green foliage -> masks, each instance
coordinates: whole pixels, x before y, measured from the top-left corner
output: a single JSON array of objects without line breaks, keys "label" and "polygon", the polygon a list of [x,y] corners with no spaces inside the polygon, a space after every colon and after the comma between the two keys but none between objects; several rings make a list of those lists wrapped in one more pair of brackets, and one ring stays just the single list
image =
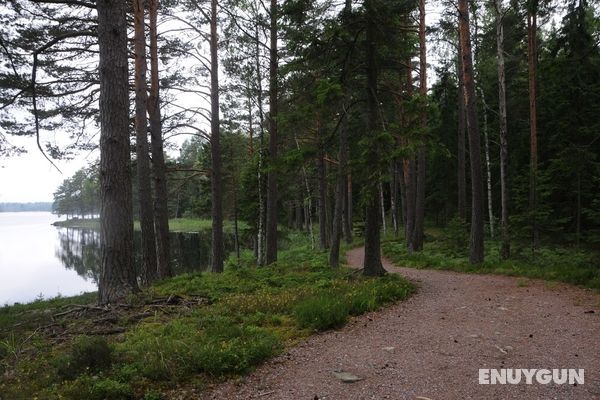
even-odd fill
[{"label": "green foliage", "polygon": [[100,378],[96,376],[83,375],[74,381],[66,383],[63,393],[69,399],[104,400],[129,400],[133,399],[133,392],[129,384],[119,382],[109,378]]},{"label": "green foliage", "polygon": [[64,180],[54,193],[54,201],[52,207],[52,211],[58,215],[75,216],[85,217],[87,215],[93,215],[98,214],[100,209],[99,198],[99,173],[97,164],[78,170],[73,176]]},{"label": "green foliage", "polygon": [[346,323],[349,313],[349,307],[345,300],[330,294],[324,294],[317,297],[307,299],[299,303],[294,309],[294,314],[301,328],[308,328],[319,331],[340,327]]},{"label": "green foliage", "polygon": [[600,254],[595,251],[589,251],[573,248],[552,246],[542,247],[533,253],[530,247],[513,246],[511,259],[502,262],[499,258],[500,242],[489,240],[485,242],[486,256],[484,264],[480,266],[474,266],[469,263],[467,249],[461,250],[448,245],[455,242],[452,236],[455,228],[450,229],[430,234],[424,245],[423,252],[409,254],[403,241],[395,240],[382,243],[382,251],[386,256],[399,265],[420,268],[428,268],[477,273],[491,273],[564,282],[588,287],[600,290]]},{"label": "green foliage", "polygon": [[96,336],[92,337],[85,336],[81,336],[73,342],[70,353],[62,356],[56,359],[56,367],[58,375],[64,379],[72,379],[85,372],[95,373],[107,370],[111,366],[112,360],[112,349],[107,342],[105,338]]}]

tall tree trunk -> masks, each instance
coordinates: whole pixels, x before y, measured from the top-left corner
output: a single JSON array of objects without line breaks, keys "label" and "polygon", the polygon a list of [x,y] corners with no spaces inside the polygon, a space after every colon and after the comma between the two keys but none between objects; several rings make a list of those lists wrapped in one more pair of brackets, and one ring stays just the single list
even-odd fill
[{"label": "tall tree trunk", "polygon": [[472,54],[471,50],[469,24],[468,0],[458,0],[459,20],[459,29],[461,46],[463,73],[463,77],[465,88],[465,94],[467,117],[467,124],[469,140],[471,175],[472,206],[470,244],[470,262],[473,264],[481,264],[484,260],[484,229],[483,206],[483,190],[481,160],[480,135],[478,121],[476,104]]},{"label": "tall tree trunk", "polygon": [[395,238],[397,237],[399,229],[398,218],[398,198],[397,200],[398,194],[397,163],[395,159],[390,162],[390,205],[392,221],[392,226]]},{"label": "tall tree trunk", "polygon": [[219,98],[218,61],[217,12],[217,0],[211,0],[210,39],[211,68],[210,72],[211,80],[211,135],[210,139],[211,153],[211,205],[212,235],[211,250],[212,254],[211,267],[212,272],[219,273],[223,271],[224,254],[223,235],[222,189],[221,160],[220,137]]},{"label": "tall tree trunk", "polygon": [[533,1],[532,8],[528,10],[527,18],[528,38],[528,63],[529,85],[530,144],[530,170],[529,193],[529,209],[531,218],[532,236],[532,246],[533,250],[537,249],[539,236],[537,218],[537,160],[538,156],[537,151],[537,112],[536,89],[537,51],[537,42],[536,38],[537,32],[537,1]]},{"label": "tall tree trunk", "polygon": [[[352,181],[352,177],[350,172],[347,173],[346,198],[346,216],[347,214],[346,220],[347,224],[345,228],[346,230],[346,243],[351,244],[353,240],[353,196]],[[349,155],[349,152],[346,154]]]},{"label": "tall tree trunk", "polygon": [[579,169],[577,172],[577,184],[576,207],[576,246],[579,247],[581,238],[581,172]]},{"label": "tall tree trunk", "polygon": [[255,62],[258,88],[257,93],[257,97],[259,113],[259,157],[257,178],[258,184],[258,195],[259,209],[258,222],[257,245],[257,265],[261,266],[265,265],[265,242],[266,220],[266,182],[264,174],[265,151],[264,140],[264,123],[262,79],[260,56],[259,25],[257,24],[255,28],[256,41],[255,46]]},{"label": "tall tree trunk", "polygon": [[156,280],[157,268],[156,247],[154,225],[154,214],[153,210],[148,139],[147,109],[148,101],[146,72],[147,74],[146,57],[145,20],[145,0],[134,0],[134,9],[135,51],[135,115],[136,145],[139,211],[141,232],[141,246],[142,252],[141,279],[144,285]]},{"label": "tall tree trunk", "polygon": [[[425,195],[426,173],[427,160],[426,155],[426,138],[422,138],[422,142],[419,147],[418,154],[418,160],[417,183],[415,205],[415,219],[412,243],[415,251],[421,251],[423,247],[424,229]],[[427,71],[426,48],[425,4],[425,0],[419,0],[419,14],[420,18],[419,27],[420,71],[420,94],[422,98],[426,99],[427,95]],[[425,110],[421,118],[421,125],[424,131],[427,126],[427,115]]]},{"label": "tall tree trunk", "polygon": [[100,83],[100,122],[101,128],[100,145],[101,251],[101,271],[99,283],[98,300],[103,304],[115,302],[138,290],[135,268],[133,262],[133,218],[130,161],[130,145],[128,125],[129,114],[126,3],[106,0],[97,0],[96,5],[98,16],[98,37],[100,61],[99,65]]},{"label": "tall tree trunk", "polygon": [[322,251],[329,247],[329,239],[327,233],[328,229],[327,219],[326,200],[327,192],[326,175],[324,155],[321,145],[320,148],[317,163],[319,198],[319,246]]},{"label": "tall tree trunk", "polygon": [[[406,213],[405,238],[407,249],[411,254],[414,250],[413,241],[413,237],[416,208],[416,184],[415,157],[411,155],[411,156],[403,159],[403,172],[405,192],[406,202]],[[407,70],[406,92],[409,99],[413,96],[413,88],[412,67],[409,59]],[[408,145],[408,141],[406,139],[404,145]],[[407,119],[406,123],[408,126],[409,122]]]},{"label": "tall tree trunk", "polygon": [[277,183],[277,175],[274,167],[277,159],[278,138],[277,134],[278,94],[278,24],[277,20],[278,16],[277,0],[271,0],[270,13],[270,71],[269,69],[270,82],[269,95],[270,93],[269,106],[269,167],[267,188],[268,192],[267,197],[266,252],[266,263],[270,264],[277,261],[277,202],[278,198]]},{"label": "tall tree trunk", "polygon": [[491,169],[489,145],[488,125],[487,110],[487,104],[485,100],[485,96],[483,90],[479,86],[479,91],[481,96],[483,107],[483,123],[484,145],[484,150],[486,169],[487,198],[488,208],[488,213],[490,228],[490,235],[493,239],[495,235],[494,228],[493,201],[492,190],[492,182]]},{"label": "tall tree trunk", "polygon": [[458,77],[458,138],[457,161],[458,199],[457,203],[458,215],[462,221],[466,221],[466,159],[465,140],[466,124],[465,117],[466,113],[465,106],[465,95],[463,77],[462,58],[462,54],[459,40],[458,51],[457,73]]},{"label": "tall tree trunk", "polygon": [[[312,219],[312,195],[311,191],[307,172],[305,167],[303,165],[302,170],[302,174],[305,186],[306,192],[306,199],[304,203],[304,215],[306,223],[306,230],[310,237],[311,241],[311,249],[315,249],[315,239],[313,230]],[[296,133],[294,133],[294,138],[296,145],[296,149],[300,150],[299,142],[297,138]]]},{"label": "tall tree trunk", "polygon": [[239,264],[240,258],[240,239],[239,235],[238,216],[238,200],[237,185],[237,181],[233,192],[233,196],[234,196],[233,200],[234,216],[234,243],[236,258]]},{"label": "tall tree trunk", "polygon": [[384,195],[383,184],[380,180],[379,185],[379,193],[381,212],[381,217],[383,234],[386,235],[387,233],[387,226],[385,212],[385,204]]},{"label": "tall tree trunk", "polygon": [[335,268],[339,266],[339,252],[342,230],[343,230],[342,221],[342,217],[344,206],[345,198],[344,194],[346,185],[347,167],[347,154],[346,150],[347,144],[347,132],[346,127],[344,124],[340,130],[339,145],[339,159],[337,180],[335,202],[332,237],[329,258],[329,263],[332,268]]},{"label": "tall tree trunk", "polygon": [[[378,148],[370,145],[367,156],[368,165],[374,170],[369,183],[367,181],[366,200],[365,231],[364,235],[365,245],[365,252],[363,266],[363,274],[369,276],[380,276],[386,273],[381,261],[380,246],[380,209],[378,199],[378,185],[380,178],[380,171],[376,170],[378,164],[379,154]],[[377,129],[377,70],[375,49],[376,45],[376,11],[372,0],[366,0],[365,4],[367,23],[366,33],[367,55],[367,91],[368,119],[367,134],[373,137]]]},{"label": "tall tree trunk", "polygon": [[160,279],[172,276],[172,270],[170,264],[170,243],[168,197],[165,160],[163,146],[162,125],[160,107],[159,82],[157,17],[158,13],[158,0],[149,0],[150,57],[150,87],[148,103],[148,109],[151,137],[152,164],[154,181],[154,209],[157,262],[157,274]]},{"label": "tall tree trunk", "polygon": [[505,73],[504,50],[504,39],[502,10],[500,0],[494,0],[495,10],[496,35],[497,43],[497,60],[499,96],[500,160],[501,209],[501,231],[502,241],[500,251],[500,260],[507,260],[510,256],[510,248],[509,225],[507,169],[508,159],[507,122],[506,92]]},{"label": "tall tree trunk", "polygon": [[407,219],[406,215],[407,211],[406,198],[406,192],[404,175],[403,171],[404,169],[402,161],[398,166],[398,174],[399,194],[401,206],[401,215],[402,225],[405,233],[406,231],[406,227]]}]

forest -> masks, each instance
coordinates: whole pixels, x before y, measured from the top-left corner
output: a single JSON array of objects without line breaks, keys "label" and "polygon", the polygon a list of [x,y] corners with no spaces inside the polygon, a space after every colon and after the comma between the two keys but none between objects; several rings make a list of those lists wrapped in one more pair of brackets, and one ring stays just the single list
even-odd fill
[{"label": "forest", "polygon": [[[131,0],[1,0],[0,7],[0,156],[17,158],[25,149],[11,144],[11,137],[28,137],[50,163],[85,152],[98,155],[54,192],[53,213],[67,217],[66,227],[88,217],[100,235],[96,270],[98,293],[75,301],[55,300],[55,316],[72,318],[59,333],[45,325],[44,341],[54,334],[63,338],[60,357],[38,349],[54,372],[30,392],[51,398],[177,398],[170,390],[188,389],[199,372],[207,380],[244,373],[312,332],[341,327],[347,319],[403,299],[419,289],[390,271],[387,259],[400,266],[540,278],[600,290],[600,3],[596,0],[360,0]],[[176,276],[170,261],[170,230],[194,219],[210,237],[209,272]],[[24,344],[0,347],[0,372],[10,375],[0,386],[13,399],[20,380],[33,381],[32,355],[18,355]],[[17,331],[24,336],[41,324],[24,305],[4,309],[0,317],[7,327],[25,315],[32,317]],[[359,275],[346,269],[346,252],[361,245]],[[145,319],[152,305],[162,305],[160,315],[143,329],[133,323]],[[87,337],[84,330],[71,327],[102,320],[100,334]],[[15,327],[0,331],[4,342],[15,341]],[[168,357],[151,349],[154,335]],[[244,351],[233,354],[222,350],[225,342]],[[118,328],[102,325],[111,318],[122,323]],[[134,246],[134,222],[141,239]],[[111,334],[127,334],[114,343]],[[236,246],[224,246],[231,235]],[[238,309],[251,310],[234,317]]]}]

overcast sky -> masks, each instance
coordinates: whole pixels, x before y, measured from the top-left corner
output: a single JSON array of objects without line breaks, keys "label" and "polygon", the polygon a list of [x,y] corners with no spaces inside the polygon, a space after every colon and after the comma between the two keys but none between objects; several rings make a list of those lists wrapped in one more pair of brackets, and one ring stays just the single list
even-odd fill
[{"label": "overcast sky", "polygon": [[[99,158],[99,151],[81,153],[71,160],[61,161],[55,161],[62,174],[47,161],[37,148],[34,137],[18,138],[7,136],[8,141],[15,145],[22,146],[27,149],[27,153],[9,158],[0,159],[0,202],[28,202],[53,201],[53,194],[62,181],[70,177],[78,170]],[[427,26],[431,26],[436,23],[440,16],[440,8],[433,6],[426,9]],[[433,53],[431,44],[428,44],[428,64],[435,64],[439,56]],[[430,65],[429,72],[429,87],[436,80]],[[179,137],[174,141],[180,145],[186,137]],[[42,136],[47,136],[49,132],[42,132]],[[174,157],[178,154],[170,154]]]},{"label": "overcast sky", "polygon": [[10,143],[22,145],[29,151],[19,156],[0,159],[0,202],[26,202],[53,201],[53,193],[63,180],[71,176],[79,169],[97,158],[99,153],[96,151],[92,153],[87,152],[78,155],[75,159],[66,161],[55,161],[62,174],[51,165],[37,149],[34,137],[17,139],[8,136]]}]

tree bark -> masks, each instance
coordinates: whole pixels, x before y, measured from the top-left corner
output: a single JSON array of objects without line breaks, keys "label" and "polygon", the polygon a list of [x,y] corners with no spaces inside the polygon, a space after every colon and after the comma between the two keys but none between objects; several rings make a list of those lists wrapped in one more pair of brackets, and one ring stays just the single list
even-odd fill
[{"label": "tree bark", "polygon": [[158,12],[158,0],[149,0],[150,62],[150,74],[151,80],[148,103],[148,109],[150,125],[153,174],[154,180],[154,209],[157,262],[157,272],[158,278],[162,279],[172,276],[172,271],[170,263],[170,244],[168,198],[165,160],[163,148],[162,124],[160,108],[159,81],[157,16]]},{"label": "tree bark", "polygon": [[383,184],[380,180],[379,185],[379,195],[380,199],[381,215],[382,228],[384,236],[387,234],[387,226],[385,212],[385,204],[384,195]]},{"label": "tree bark", "polygon": [[346,151],[347,141],[347,133],[346,126],[341,127],[339,141],[339,160],[334,211],[333,226],[331,245],[329,257],[329,261],[330,267],[335,268],[339,266],[339,252],[342,230],[343,230],[342,221],[342,217],[345,199],[344,193],[346,185],[347,165],[347,155]]},{"label": "tree bark", "polygon": [[265,242],[266,220],[266,183],[264,174],[265,154],[265,149],[264,142],[265,138],[264,131],[264,120],[263,103],[262,76],[260,58],[259,25],[257,24],[255,28],[256,41],[255,46],[255,62],[258,88],[257,93],[257,98],[259,113],[259,157],[257,178],[258,188],[259,213],[258,218],[257,249],[257,266],[265,266]]},{"label": "tree bark", "polygon": [[107,0],[97,0],[96,5],[98,16],[98,37],[100,61],[99,65],[100,83],[100,149],[101,245],[101,271],[99,283],[98,300],[103,304],[115,302],[138,290],[135,268],[133,262],[133,218],[130,161],[130,145],[128,125],[129,116],[127,27],[125,2],[114,2]]},{"label": "tree bark", "polygon": [[[347,174],[346,199],[346,222],[347,224],[345,228],[346,230],[346,243],[351,244],[353,240],[353,196],[352,181],[352,177],[350,171]],[[349,154],[349,152],[346,153]]]},{"label": "tree bark", "polygon": [[460,44],[459,40],[458,51],[457,73],[458,77],[458,136],[457,163],[458,197],[457,202],[458,216],[462,221],[466,221],[466,160],[465,139],[466,125],[465,116],[466,112],[465,107],[465,96],[462,67],[462,58]]},{"label": "tree bark", "polygon": [[[422,138],[422,142],[419,147],[417,159],[417,181],[415,205],[415,218],[412,242],[415,251],[421,251],[423,247],[424,229],[425,197],[426,172],[427,160],[426,138]],[[420,95],[423,99],[427,99],[427,73],[425,17],[425,0],[419,0],[419,27],[420,71],[419,78]],[[427,115],[425,110],[421,118],[421,126],[424,131],[427,126]]]},{"label": "tree bark", "polygon": [[141,246],[142,252],[141,279],[144,284],[148,284],[156,279],[157,271],[156,244],[154,226],[154,213],[152,201],[152,195],[148,138],[147,110],[148,100],[146,72],[147,74],[146,55],[145,24],[145,0],[134,0],[135,62],[135,113],[136,147],[139,212],[141,232]]},{"label": "tree bark", "polygon": [[465,94],[467,117],[467,125],[469,141],[471,176],[472,206],[470,244],[470,262],[473,264],[481,264],[484,260],[484,229],[483,206],[483,191],[481,157],[480,136],[477,113],[475,93],[475,89],[472,54],[471,50],[469,24],[468,0],[458,0],[459,20],[459,27],[463,73],[463,77],[465,88]]},{"label": "tree bark", "polygon": [[326,213],[327,215],[326,204],[327,189],[326,176],[326,169],[324,155],[322,148],[322,144],[321,143],[317,163],[319,198],[319,246],[321,250],[326,250],[329,246],[328,227]]},{"label": "tree bark", "polygon": [[481,96],[483,107],[483,122],[484,144],[484,150],[486,169],[487,200],[488,206],[488,213],[490,228],[490,235],[493,239],[495,235],[494,226],[493,204],[492,187],[491,164],[490,162],[489,145],[488,125],[487,110],[487,104],[485,100],[485,96],[483,91],[480,86],[479,91]]},{"label": "tree bark", "polygon": [[[403,159],[403,172],[406,203],[406,214],[405,235],[405,239],[408,252],[411,253],[414,251],[413,241],[413,237],[416,207],[416,184],[415,161],[414,155]],[[409,99],[413,96],[413,83],[411,63],[409,58],[407,70],[406,92]],[[408,145],[408,140],[405,140],[405,145]],[[406,124],[410,123],[407,119]]]},{"label": "tree bark", "polygon": [[537,1],[532,1],[533,4],[528,11],[527,17],[528,39],[528,64],[529,86],[529,108],[530,130],[530,168],[529,191],[529,207],[532,231],[532,248],[535,252],[538,246],[538,237],[539,237],[536,211],[537,213],[537,161],[538,157],[537,150],[537,120],[536,81],[537,59],[537,42],[536,38],[537,32]]},{"label": "tree bark", "polygon": [[218,55],[217,18],[217,0],[211,0],[210,37],[210,44],[211,66],[210,74],[211,80],[211,135],[210,139],[211,153],[211,201],[212,234],[211,251],[212,255],[211,266],[211,271],[217,273],[223,272],[224,253],[223,238],[222,184],[221,163],[220,134],[219,101]]},{"label": "tree bark", "polygon": [[270,11],[270,68],[269,73],[270,79],[269,98],[269,167],[267,187],[267,207],[266,240],[266,263],[270,264],[277,261],[277,202],[278,198],[277,181],[277,175],[274,167],[277,159],[278,138],[277,127],[278,101],[278,24],[277,20],[278,16],[277,0],[271,0]]},{"label": "tree bark", "polygon": [[502,241],[500,251],[500,260],[507,260],[510,256],[509,217],[508,206],[509,208],[507,173],[508,160],[507,121],[506,92],[504,50],[504,36],[501,5],[499,0],[494,0],[496,14],[495,16],[497,47],[499,99],[500,157],[500,174],[501,196],[501,231]]},{"label": "tree bark", "polygon": [[[376,166],[379,162],[379,152],[377,146],[370,146],[367,152],[368,165],[373,169],[373,173],[365,191],[366,197],[365,234],[365,252],[363,266],[363,274],[369,276],[380,276],[386,273],[381,261],[380,246],[380,210],[378,199],[378,183],[381,178]],[[367,24],[366,31],[367,59],[367,97],[368,117],[367,134],[372,136],[376,135],[377,123],[377,69],[375,48],[377,44],[375,37],[376,33],[375,8],[372,0],[366,0],[365,4]]]},{"label": "tree bark", "polygon": [[399,229],[398,218],[398,194],[397,163],[395,159],[390,162],[390,205],[392,221],[392,226],[395,238],[397,237]]}]

